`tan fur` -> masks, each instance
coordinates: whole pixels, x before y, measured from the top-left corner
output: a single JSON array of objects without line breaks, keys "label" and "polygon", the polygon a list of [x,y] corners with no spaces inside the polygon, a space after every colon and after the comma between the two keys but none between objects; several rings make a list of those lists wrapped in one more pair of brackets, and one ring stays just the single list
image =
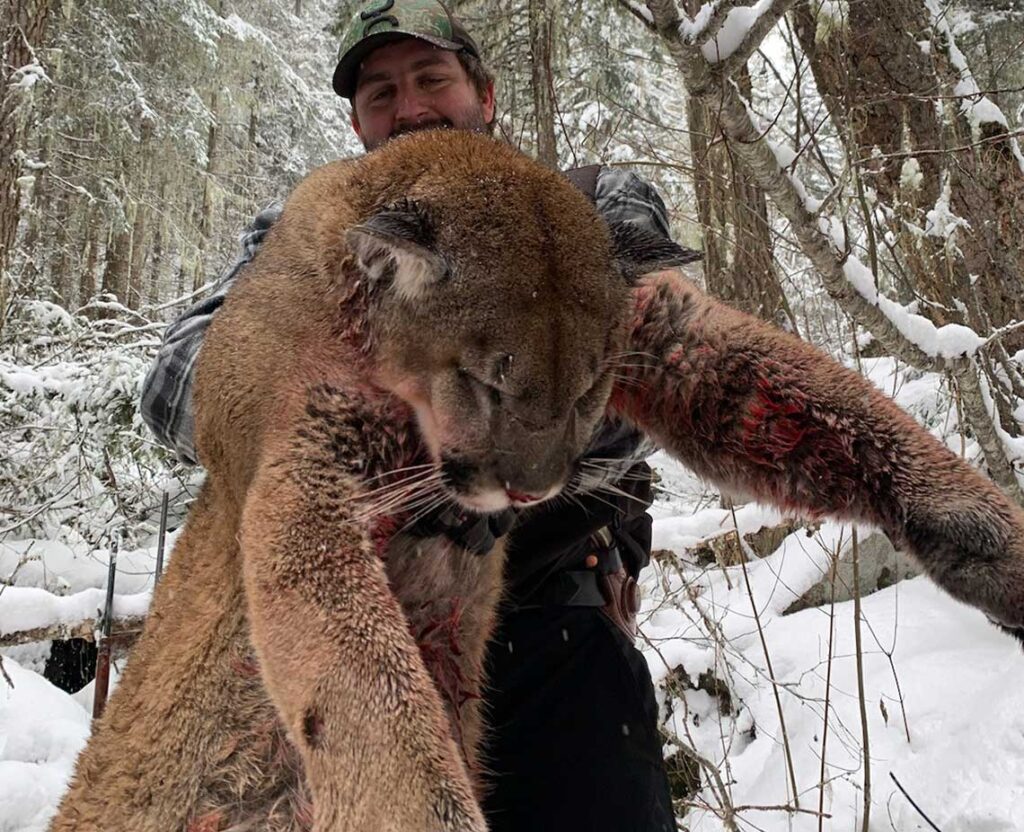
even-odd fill
[{"label": "tan fur", "polygon": [[[917,556],[937,583],[1019,633],[1024,622],[1024,513],[863,379],[803,342],[714,301],[676,273],[653,275],[639,282],[629,323],[625,283],[613,265],[608,234],[586,200],[558,178],[495,141],[442,132],[402,138],[360,161],[330,165],[303,183],[215,321],[202,353],[195,395],[199,452],[210,475],[157,593],[145,633],[86,751],[53,828],[136,832],[314,828],[318,830],[484,830],[476,798],[483,654],[500,592],[501,552],[478,558],[441,539],[421,540],[399,531],[423,494],[381,489],[386,472],[439,465],[448,491],[467,505],[500,509],[512,494],[546,496],[564,485],[605,408],[655,437],[666,450],[715,482],[789,509],[875,522]],[[645,249],[642,235],[616,230],[625,248]]]},{"label": "tan fur", "polygon": [[[195,393],[198,450],[209,475],[154,599],[146,630],[85,752],[52,829],[140,832],[301,829],[417,832],[485,829],[476,799],[483,655],[499,599],[503,553],[475,556],[442,537],[424,540],[399,531],[410,514],[398,500],[368,517],[388,471],[456,456],[467,475],[460,498],[495,501],[509,488],[526,494],[558,489],[601,415],[612,382],[604,363],[625,311],[626,285],[614,268],[608,234],[585,198],[564,180],[489,138],[448,132],[405,137],[360,160],[335,163],[316,172],[297,189],[253,264],[244,272],[212,326],[200,357]],[[429,252],[390,241],[371,228],[375,217],[410,199],[430,220]]]}]

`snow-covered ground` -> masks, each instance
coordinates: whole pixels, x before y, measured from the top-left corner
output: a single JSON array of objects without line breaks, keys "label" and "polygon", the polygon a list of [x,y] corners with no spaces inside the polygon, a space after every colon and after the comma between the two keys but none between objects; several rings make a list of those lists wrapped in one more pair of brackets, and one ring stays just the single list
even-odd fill
[{"label": "snow-covered ground", "polygon": [[[942,832],[1000,832],[1024,828],[1024,654],[1018,644],[989,625],[982,615],[947,597],[923,577],[903,582],[862,599],[862,697],[859,693],[852,601],[784,615],[784,610],[827,572],[831,556],[850,540],[851,528],[827,523],[811,536],[798,530],[770,557],[735,567],[700,566],[684,553],[697,542],[737,526],[742,533],[780,520],[773,511],[746,505],[733,514],[718,507],[717,497],[672,461],[660,455],[654,461],[662,478],[656,507],[655,548],[672,550],[676,557],[659,557],[643,576],[642,646],[661,693],[670,754],[687,745],[717,770],[702,775],[703,790],[689,801],[680,826],[690,830],[861,830],[866,774],[870,770],[871,831],[931,829],[898,788],[893,776]],[[45,646],[5,649],[4,668],[14,686],[0,678],[0,832],[44,830],[90,731],[91,686],[72,696],[57,689],[41,676]],[[0,543],[0,630],[94,615],[101,602],[108,554],[79,543],[35,540]],[[936,377],[903,374],[887,359],[867,363],[867,374],[959,451],[959,436]],[[143,611],[152,588],[154,548],[142,548],[119,556],[118,609],[126,614]],[[683,674],[692,682],[712,678],[719,687],[681,688]],[[790,778],[795,781],[800,812],[787,811],[795,805]],[[865,755],[862,703],[870,752]],[[783,737],[788,743],[793,772],[789,772]],[[819,824],[819,800],[827,817]]]},{"label": "snow-covered ground", "polygon": [[[693,832],[725,829],[726,806],[735,807],[737,829],[818,830],[818,802],[823,798],[824,830],[860,830],[864,806],[865,755],[855,647],[853,601],[782,616],[782,611],[826,572],[831,552],[850,538],[850,527],[827,523],[812,537],[794,532],[773,556],[746,565],[750,593],[741,567],[699,569],[661,562],[645,574],[642,618],[648,663],[657,682],[681,665],[692,680],[707,670],[729,685],[733,713],[721,716],[717,700],[704,690],[688,690],[673,706],[666,727],[719,769],[723,786],[703,789],[683,822]],[[950,598],[922,576],[862,598],[863,699],[870,753],[871,830],[913,830],[930,828],[890,778],[894,776],[937,827],[945,832],[1007,832],[1024,829],[1024,653],[1019,644],[990,625],[982,614]],[[655,524],[655,547],[679,548],[706,536],[713,527],[734,528],[730,514],[711,507],[689,515],[662,516]],[[781,704],[802,813],[737,808],[746,806],[781,807],[793,804],[778,708],[766,661],[766,644]],[[751,506],[736,515],[741,532],[772,520],[772,514]],[[756,606],[765,645],[752,612]]]}]

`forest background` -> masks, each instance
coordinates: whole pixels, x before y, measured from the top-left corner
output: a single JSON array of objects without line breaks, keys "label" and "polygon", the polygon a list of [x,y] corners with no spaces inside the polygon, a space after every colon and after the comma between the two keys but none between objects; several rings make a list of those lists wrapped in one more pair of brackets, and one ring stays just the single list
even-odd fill
[{"label": "forest background", "polygon": [[[665,197],[676,239],[704,251],[706,289],[805,338],[853,367],[884,358],[892,390],[926,378],[934,393],[914,415],[1024,504],[1024,158],[1018,144],[1024,107],[1024,8],[1014,0],[684,0],[574,0],[470,0],[454,3],[498,77],[498,130],[507,140],[550,165],[568,167],[596,162],[632,167]],[[263,205],[284,196],[313,166],[362,151],[348,125],[348,107],[330,88],[339,24],[354,4],[320,0],[160,0],[139,4],[117,0],[1,0],[0,33],[0,577],[0,645],[13,661],[43,670],[54,638],[82,624],[62,615],[13,618],[15,590],[32,588],[62,597],[82,589],[56,566],[51,542],[105,565],[108,551],[152,548],[167,493],[173,530],[194,490],[198,475],[155,444],[137,415],[138,389],[166,323],[203,296],[236,253],[238,233]],[[710,767],[680,792],[680,817],[688,804],[710,805],[727,829],[742,815],[707,797],[719,789]]]}]

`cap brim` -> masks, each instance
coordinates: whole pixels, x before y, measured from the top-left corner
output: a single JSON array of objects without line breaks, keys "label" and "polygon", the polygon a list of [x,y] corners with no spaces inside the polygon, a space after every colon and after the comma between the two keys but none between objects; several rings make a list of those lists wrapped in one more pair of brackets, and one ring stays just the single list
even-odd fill
[{"label": "cap brim", "polygon": [[354,97],[359,67],[364,59],[369,53],[390,42],[410,38],[414,38],[431,44],[436,47],[450,51],[459,51],[467,47],[462,44],[442,38],[399,29],[391,29],[364,38],[344,55],[336,66],[332,81],[333,88],[338,95],[350,99]]}]

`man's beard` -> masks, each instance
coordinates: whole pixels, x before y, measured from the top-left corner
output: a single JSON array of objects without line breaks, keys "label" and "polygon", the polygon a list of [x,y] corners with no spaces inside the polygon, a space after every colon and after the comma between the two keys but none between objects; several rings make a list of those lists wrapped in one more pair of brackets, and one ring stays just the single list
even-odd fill
[{"label": "man's beard", "polygon": [[395,130],[388,136],[372,143],[364,142],[364,149],[369,152],[379,147],[388,141],[399,136],[424,130],[433,129],[455,129],[481,133],[489,133],[493,132],[494,121],[489,124],[485,120],[482,103],[477,102],[468,106],[453,119],[439,119],[401,126]]}]

